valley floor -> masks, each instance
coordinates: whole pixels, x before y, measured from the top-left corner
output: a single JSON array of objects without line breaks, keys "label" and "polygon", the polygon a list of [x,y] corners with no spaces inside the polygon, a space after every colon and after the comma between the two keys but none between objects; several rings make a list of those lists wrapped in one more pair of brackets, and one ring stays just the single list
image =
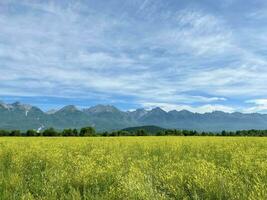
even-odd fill
[{"label": "valley floor", "polygon": [[29,199],[42,199],[46,200],[61,199],[150,199],[250,199],[262,200],[267,199],[267,138],[223,137],[117,137],[103,138],[99,137],[93,138],[16,138],[0,138],[0,199],[6,200]]}]

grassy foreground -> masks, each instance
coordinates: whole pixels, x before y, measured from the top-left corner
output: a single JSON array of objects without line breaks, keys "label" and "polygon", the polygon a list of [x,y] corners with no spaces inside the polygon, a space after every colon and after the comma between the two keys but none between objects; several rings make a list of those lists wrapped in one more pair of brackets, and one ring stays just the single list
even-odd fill
[{"label": "grassy foreground", "polygon": [[0,138],[0,199],[6,200],[19,199],[44,199],[48,200],[59,199],[138,199],[239,199],[263,200],[267,198],[267,138],[195,137],[123,137],[119,138]]}]

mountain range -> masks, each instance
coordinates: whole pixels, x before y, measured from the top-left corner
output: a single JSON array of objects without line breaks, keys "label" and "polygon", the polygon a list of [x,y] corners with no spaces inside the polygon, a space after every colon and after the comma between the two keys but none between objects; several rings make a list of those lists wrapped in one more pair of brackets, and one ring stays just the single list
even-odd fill
[{"label": "mountain range", "polygon": [[198,113],[193,113],[187,110],[177,111],[175,110],[167,112],[158,107],[151,110],[139,109],[132,111],[122,111],[115,107],[110,105],[98,105],[85,109],[79,109],[72,105],[65,106],[59,110],[53,110],[46,113],[37,107],[16,102],[12,104],[7,104],[0,101],[0,129],[8,129],[6,130],[17,129],[23,130],[32,129],[40,129],[52,127],[57,129],[72,128],[79,128],[87,126],[95,127],[99,131],[110,131],[123,129],[129,127],[154,125],[165,128],[194,130],[201,131],[216,131],[228,130],[228,131],[252,129],[267,129],[267,114],[262,114],[256,113],[246,114],[237,112],[233,113],[227,113],[220,111],[216,111],[202,114]]}]

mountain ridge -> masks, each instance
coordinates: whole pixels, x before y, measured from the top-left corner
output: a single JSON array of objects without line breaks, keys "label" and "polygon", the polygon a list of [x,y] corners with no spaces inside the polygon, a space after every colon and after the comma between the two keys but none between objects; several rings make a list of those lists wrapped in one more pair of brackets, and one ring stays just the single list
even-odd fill
[{"label": "mountain ridge", "polygon": [[122,111],[114,106],[101,104],[84,109],[80,109],[73,105],[68,105],[51,113],[43,111],[38,107],[18,102],[11,104],[0,102],[0,129],[18,129],[22,130],[31,129],[37,129],[42,126],[46,128],[53,127],[57,129],[72,128],[80,128],[86,126],[93,126],[99,131],[106,131],[119,130],[130,127],[141,126],[159,126],[163,128],[183,129],[203,131],[218,131],[227,130],[232,131],[236,130],[257,129],[267,129],[267,115],[258,113],[243,113],[237,112],[229,113],[221,111],[216,111],[204,113],[194,113],[187,110],[179,110],[165,111],[159,107],[148,110],[141,108],[131,111]]}]

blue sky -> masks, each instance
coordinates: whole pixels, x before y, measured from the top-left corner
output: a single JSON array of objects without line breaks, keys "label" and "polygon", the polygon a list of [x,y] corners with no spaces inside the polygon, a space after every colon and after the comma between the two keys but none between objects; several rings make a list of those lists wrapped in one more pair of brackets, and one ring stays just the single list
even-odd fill
[{"label": "blue sky", "polygon": [[67,104],[72,104],[82,107],[86,107],[101,103],[114,105],[124,110],[128,110],[141,107],[150,108],[159,106],[166,110],[180,110],[185,109],[195,112],[210,112],[216,110],[220,110],[228,112],[267,112],[267,0],[246,1],[242,0],[224,0],[220,1],[208,0],[71,0],[46,1],[42,0],[0,0],[0,100],[7,102],[19,101],[39,106],[45,110],[52,108],[58,108]]}]

